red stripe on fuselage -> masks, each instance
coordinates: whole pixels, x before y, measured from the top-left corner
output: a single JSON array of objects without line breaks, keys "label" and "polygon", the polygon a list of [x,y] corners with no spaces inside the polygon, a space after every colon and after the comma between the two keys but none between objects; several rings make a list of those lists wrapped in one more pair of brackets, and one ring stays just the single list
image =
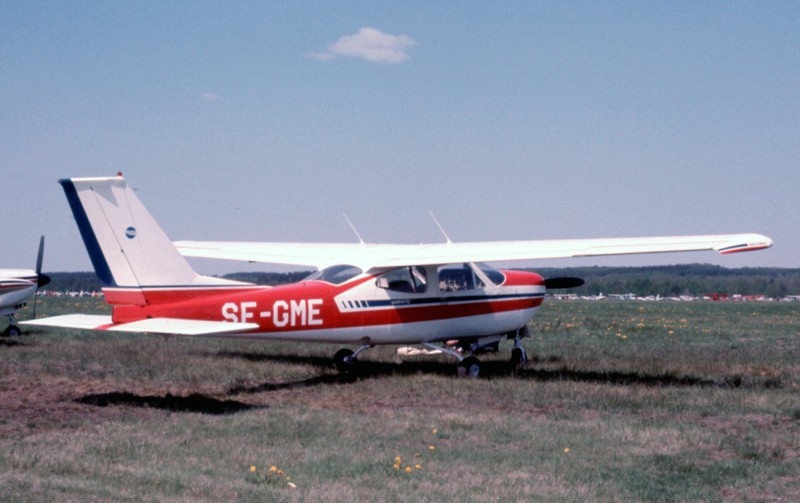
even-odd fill
[{"label": "red stripe on fuselage", "polygon": [[[251,303],[254,303],[259,315],[274,307],[274,303],[280,301],[286,302],[291,310],[291,302],[299,303],[308,299],[323,299],[326,309],[335,309],[333,297],[342,291],[374,278],[369,277],[341,286],[335,286],[324,282],[312,281],[273,287],[267,286],[219,287],[194,287],[127,289],[104,289],[107,302],[113,306],[112,318],[115,323],[130,322],[148,318],[163,317],[217,321],[233,320],[234,314],[237,319],[245,318],[251,322],[260,323],[259,317],[253,314]],[[226,318],[224,309],[231,304],[236,305],[236,312],[228,309]],[[333,319],[332,314],[326,314],[326,319]]]},{"label": "red stripe on fuselage", "polygon": [[444,302],[440,304],[421,307],[409,307],[377,309],[351,313],[342,313],[338,315],[339,321],[336,328],[347,328],[361,326],[371,326],[453,319],[465,317],[530,309],[537,307],[544,301],[542,297],[529,298],[489,300],[476,302],[462,303]]},{"label": "red stripe on fuselage", "polygon": [[258,291],[273,288],[265,286],[251,286],[220,287],[171,287],[119,288],[102,288],[107,303],[111,305],[147,305],[164,304],[187,301],[194,301],[210,297],[225,296],[240,293]]},{"label": "red stripe on fuselage", "polygon": [[5,281],[0,284],[0,294],[7,294],[22,290],[27,289],[34,287],[37,283],[24,280],[14,280],[10,281]]}]

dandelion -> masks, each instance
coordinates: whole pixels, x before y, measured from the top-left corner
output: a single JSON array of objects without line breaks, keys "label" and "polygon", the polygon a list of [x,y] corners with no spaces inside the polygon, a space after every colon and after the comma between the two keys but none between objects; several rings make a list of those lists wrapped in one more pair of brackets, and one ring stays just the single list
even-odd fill
[{"label": "dandelion", "polygon": [[410,466],[406,466],[405,468],[405,472],[407,473],[411,473],[412,470]]},{"label": "dandelion", "polygon": [[438,432],[438,429],[437,428],[434,428],[433,427],[432,432],[435,436]]},{"label": "dandelion", "polygon": [[432,444],[428,446],[428,449],[431,450],[435,450],[436,447]]},{"label": "dandelion", "polygon": [[570,452],[570,448],[564,448],[563,451],[564,453],[568,453]]},{"label": "dandelion", "polygon": [[420,464],[416,464],[415,467],[416,470],[418,470],[422,469],[422,465]]},{"label": "dandelion", "polygon": [[255,473],[256,471],[256,467],[253,465],[250,466],[250,471],[251,473]]},{"label": "dandelion", "polygon": [[274,473],[278,470],[276,466],[274,466],[274,465],[270,467],[270,472]]}]

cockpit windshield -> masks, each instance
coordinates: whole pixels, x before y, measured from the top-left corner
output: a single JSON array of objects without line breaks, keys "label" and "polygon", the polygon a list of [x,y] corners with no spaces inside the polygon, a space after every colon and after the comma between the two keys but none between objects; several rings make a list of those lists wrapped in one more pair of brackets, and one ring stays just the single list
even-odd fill
[{"label": "cockpit windshield", "polygon": [[363,272],[360,268],[350,265],[334,265],[316,272],[305,278],[305,281],[322,281],[337,285],[341,284],[359,275]]},{"label": "cockpit windshield", "polygon": [[496,285],[502,285],[506,279],[504,274],[500,271],[484,263],[477,263],[475,264],[490,281]]}]

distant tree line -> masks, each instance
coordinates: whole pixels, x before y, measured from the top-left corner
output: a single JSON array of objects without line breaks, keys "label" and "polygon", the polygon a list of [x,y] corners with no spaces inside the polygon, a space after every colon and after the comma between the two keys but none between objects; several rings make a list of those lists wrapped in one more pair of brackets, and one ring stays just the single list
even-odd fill
[{"label": "distant tree line", "polygon": [[702,295],[708,293],[722,293],[748,295],[764,295],[775,298],[800,294],[800,269],[772,268],[743,268],[731,269],[709,264],[690,264],[684,265],[637,267],[588,267],[539,269],[535,270],[544,277],[567,276],[582,277],[585,281],[585,286],[568,291],[579,295],[614,294],[634,293],[640,296],[659,295],[664,297],[684,295]]},{"label": "distant tree line", "polygon": [[[660,295],[665,297],[683,295],[702,295],[708,293],[722,293],[748,295],[765,295],[777,298],[789,295],[800,295],[800,269],[770,268],[748,268],[730,269],[715,265],[701,264],[640,267],[599,267],[545,268],[532,270],[545,277],[574,276],[583,278],[587,283],[582,287],[563,291],[583,295],[634,293],[641,296]],[[43,290],[62,291],[99,291],[101,287],[94,273],[86,272],[47,273],[53,281]],[[246,272],[227,274],[225,278],[272,286],[300,281],[310,273],[306,271],[280,273],[268,272]]]},{"label": "distant tree line", "polygon": [[45,274],[51,278],[51,282],[41,289],[44,291],[69,292],[81,292],[79,291],[91,292],[100,290],[100,283],[94,272],[45,272]]}]

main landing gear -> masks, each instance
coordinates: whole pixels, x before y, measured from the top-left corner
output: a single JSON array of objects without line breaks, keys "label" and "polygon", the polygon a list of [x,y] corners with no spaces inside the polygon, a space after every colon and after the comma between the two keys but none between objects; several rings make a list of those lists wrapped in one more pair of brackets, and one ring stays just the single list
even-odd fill
[{"label": "main landing gear", "polygon": [[[460,360],[457,366],[457,373],[458,377],[465,377],[476,378],[480,376],[481,372],[481,365],[479,360],[474,356],[470,356],[464,357],[461,353],[450,348],[438,348]],[[506,335],[510,340],[513,336],[514,346],[511,352],[511,357],[510,361],[513,371],[523,365],[528,361],[526,352],[521,343],[522,339],[530,335],[527,326],[525,326]],[[500,340],[502,336],[488,338],[467,344],[460,344],[458,345],[462,350],[468,350],[471,355],[497,351]],[[434,347],[430,343],[424,345]]]},{"label": "main landing gear", "polygon": [[337,370],[344,372],[352,370],[357,360],[357,356],[362,352],[372,347],[372,345],[363,345],[354,352],[352,350],[344,348],[337,351],[333,358],[333,363]]},{"label": "main landing gear", "polygon": [[[510,364],[514,370],[523,365],[528,361],[525,350],[521,343],[522,339],[529,336],[528,327],[524,326],[518,330],[505,335],[493,336],[479,339],[459,340],[457,344],[453,345],[441,343],[421,343],[425,347],[451,355],[458,360],[456,371],[458,377],[478,378],[481,374],[481,362],[474,354],[497,351],[500,340],[504,337],[513,338],[514,346],[511,352]],[[348,371],[352,370],[360,353],[374,346],[365,343],[354,352],[349,349],[340,349],[333,358],[333,364],[340,371]],[[470,356],[464,356],[465,352]]]}]

